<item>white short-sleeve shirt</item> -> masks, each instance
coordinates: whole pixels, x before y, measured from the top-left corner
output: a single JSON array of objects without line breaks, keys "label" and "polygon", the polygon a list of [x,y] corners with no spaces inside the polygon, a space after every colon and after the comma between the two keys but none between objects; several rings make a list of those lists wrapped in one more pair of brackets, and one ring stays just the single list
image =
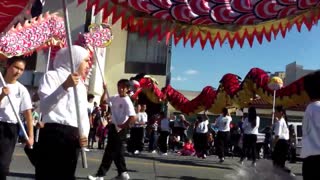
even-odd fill
[{"label": "white short-sleeve shirt", "polygon": [[208,128],[209,120],[205,120],[201,122],[200,122],[197,127],[196,130],[197,133],[207,133],[208,132]]},{"label": "white short-sleeve shirt", "polygon": [[258,130],[260,125],[260,117],[258,116],[256,116],[256,126],[254,127],[252,127],[250,122],[249,121],[248,117],[246,118],[245,119],[242,125],[242,127],[245,135],[246,134],[253,134],[257,135],[258,134]]},{"label": "white short-sleeve shirt", "polygon": [[112,116],[112,122],[117,125],[121,125],[125,123],[128,120],[129,116],[136,116],[136,113],[132,102],[129,96],[121,97],[119,95],[115,95],[115,96],[110,97],[111,110]]},{"label": "white short-sleeve shirt", "polygon": [[138,115],[138,119],[137,119],[135,127],[142,127],[145,125],[139,124],[137,123],[145,123],[143,124],[147,123],[148,119],[148,116],[146,112],[139,112]]},{"label": "white short-sleeve shirt", "polygon": [[275,125],[274,132],[275,136],[278,136],[279,138],[280,139],[289,140],[289,130],[285,121],[282,117],[281,119],[276,122]]},{"label": "white short-sleeve shirt", "polygon": [[225,132],[230,131],[230,124],[232,120],[233,119],[229,116],[224,116],[220,115],[217,119],[216,125],[217,125],[219,131]]},{"label": "white short-sleeve shirt", "polygon": [[[13,84],[7,84],[7,88],[8,87],[10,92],[9,96],[17,113],[21,113],[25,111],[26,110],[32,109],[32,103],[30,95],[28,91],[21,83],[17,82]],[[9,101],[8,97],[4,97],[0,103],[0,121],[3,122],[12,123],[16,124],[17,120],[9,102]],[[0,82],[0,91],[2,91],[3,86]]]}]

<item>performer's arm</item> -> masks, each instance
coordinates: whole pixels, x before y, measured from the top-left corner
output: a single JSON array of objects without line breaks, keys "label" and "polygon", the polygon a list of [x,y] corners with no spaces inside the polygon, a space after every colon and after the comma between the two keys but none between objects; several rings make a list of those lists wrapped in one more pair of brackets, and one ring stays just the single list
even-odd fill
[{"label": "performer's arm", "polygon": [[100,104],[104,104],[105,101],[108,101],[107,92],[106,93],[107,89],[107,88],[106,84],[103,84],[103,93],[100,99]]},{"label": "performer's arm", "polygon": [[27,109],[29,110],[25,110],[23,113],[24,117],[26,121],[27,128],[27,132],[29,139],[26,143],[27,143],[27,144],[30,148],[33,145],[34,141],[33,121],[31,109]]}]

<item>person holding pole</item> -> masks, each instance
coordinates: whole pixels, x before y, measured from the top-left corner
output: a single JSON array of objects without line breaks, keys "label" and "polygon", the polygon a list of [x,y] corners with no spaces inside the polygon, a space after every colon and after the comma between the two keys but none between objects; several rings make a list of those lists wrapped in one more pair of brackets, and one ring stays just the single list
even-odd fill
[{"label": "person holding pole", "polygon": [[109,169],[113,161],[114,161],[118,171],[118,175],[116,179],[128,180],[130,177],[127,171],[124,155],[124,147],[123,142],[126,137],[126,131],[130,126],[134,124],[137,118],[135,110],[132,102],[130,98],[127,94],[130,86],[129,80],[125,79],[120,79],[117,84],[119,94],[111,97],[108,97],[106,86],[104,84],[104,92],[102,97],[102,101],[107,98],[111,109],[112,121],[110,125],[108,125],[108,142],[99,168],[95,176],[88,175],[88,180],[103,180],[105,175]]},{"label": "person holding pole", "polygon": [[89,52],[85,49],[74,44],[71,48],[75,71],[74,73],[71,72],[70,49],[66,48],[63,48],[58,51],[53,63],[53,71],[48,71],[40,81],[38,93],[40,98],[40,110],[43,116],[44,127],[40,131],[37,153],[38,153],[35,169],[36,169],[36,180],[74,180],[78,157],[80,151],[80,147],[85,147],[87,144],[87,139],[90,127],[87,111],[88,103],[86,98],[79,98],[79,103],[80,121],[82,124],[80,131],[83,134],[79,135],[79,125],[77,121],[75,98],[73,88],[76,87],[79,97],[87,97],[87,91],[82,78],[85,77],[89,67]]},{"label": "person holding pole", "polygon": [[273,140],[274,147],[273,154],[273,163],[274,167],[279,168],[279,169],[285,171],[283,172],[291,173],[291,172],[285,165],[285,161],[286,163],[289,147],[288,141],[289,139],[289,135],[288,122],[287,118],[286,111],[282,106],[279,106],[275,107],[275,112],[274,116],[276,121],[274,125],[274,136],[275,136]]},{"label": "person holding pole", "polygon": [[[30,149],[34,143],[33,124],[31,111],[32,107],[32,103],[30,95],[28,91],[22,84],[17,81],[23,73],[26,65],[26,61],[21,57],[12,57],[7,60],[7,68],[5,73],[4,80],[2,77],[2,73],[1,75],[0,92],[1,90],[0,99],[0,180],[5,180],[9,172],[9,168],[14,150],[17,139],[18,132],[19,128],[18,124],[19,119],[17,119],[15,113],[21,113],[23,114],[27,124],[27,131],[28,137],[24,137],[27,139],[26,144]],[[14,107],[15,111],[11,108]],[[12,106],[9,104],[12,103]]]}]

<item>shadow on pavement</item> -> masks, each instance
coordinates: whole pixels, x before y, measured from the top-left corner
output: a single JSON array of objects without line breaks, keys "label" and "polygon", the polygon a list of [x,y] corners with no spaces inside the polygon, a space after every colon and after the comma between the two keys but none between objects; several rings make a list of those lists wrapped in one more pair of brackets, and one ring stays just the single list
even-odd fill
[{"label": "shadow on pavement", "polygon": [[[134,156],[134,158],[152,160],[159,161],[159,162],[171,164],[176,164],[185,165],[202,167],[213,168],[229,170],[233,170],[233,168],[229,167],[228,168],[228,164],[221,164],[217,162],[207,161],[200,160],[194,159],[177,159],[179,158],[171,159],[163,159],[167,156],[163,157],[164,156],[160,157],[144,156],[138,155],[140,156]],[[131,156],[126,156],[129,157],[133,157]],[[168,158],[172,158],[174,157],[170,157]],[[181,156],[176,156],[179,157]]]},{"label": "shadow on pavement", "polygon": [[24,173],[10,172],[8,176],[10,177],[11,175],[11,177],[24,178],[35,178],[35,175],[33,174]]}]

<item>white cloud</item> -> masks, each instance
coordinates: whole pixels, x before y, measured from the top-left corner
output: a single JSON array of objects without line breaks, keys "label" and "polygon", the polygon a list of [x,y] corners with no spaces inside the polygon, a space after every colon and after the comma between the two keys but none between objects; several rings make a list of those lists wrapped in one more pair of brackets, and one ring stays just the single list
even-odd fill
[{"label": "white cloud", "polygon": [[185,74],[189,75],[193,75],[198,74],[198,71],[196,70],[191,69],[186,71],[185,70]]},{"label": "white cloud", "polygon": [[187,79],[188,78],[184,78],[180,76],[176,76],[178,77],[172,77],[171,80],[174,81],[186,81]]}]

